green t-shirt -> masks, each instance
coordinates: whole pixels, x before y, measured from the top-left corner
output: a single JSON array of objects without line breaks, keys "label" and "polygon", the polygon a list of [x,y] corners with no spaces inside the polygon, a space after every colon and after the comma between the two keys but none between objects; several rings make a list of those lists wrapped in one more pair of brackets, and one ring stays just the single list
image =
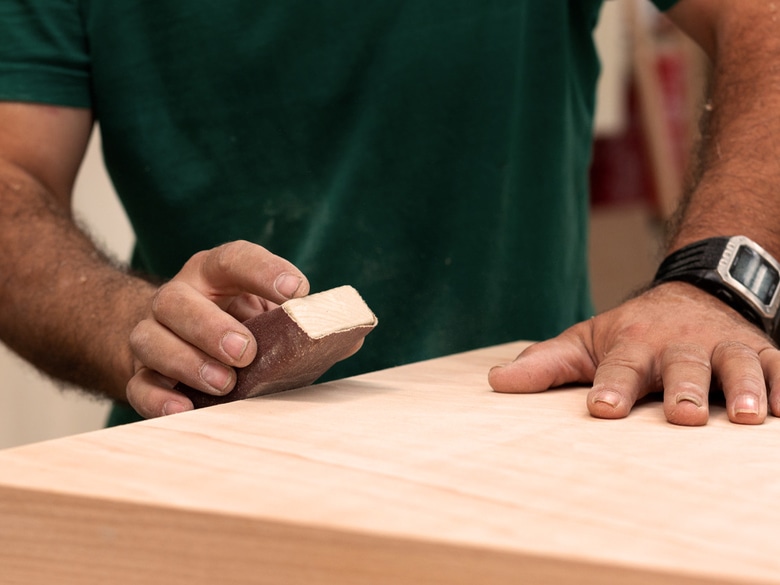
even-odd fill
[{"label": "green t-shirt", "polygon": [[[137,234],[134,267],[170,278],[194,252],[239,238],[257,242],[295,263],[309,277],[313,292],[348,283],[358,288],[381,322],[357,355],[336,366],[329,375],[338,377],[518,339],[545,339],[591,314],[587,273],[587,175],[598,61],[591,36],[602,0],[330,0],[276,0],[176,1],[6,0],[0,10],[0,98],[92,108],[100,125],[106,166]],[[668,8],[674,0],[658,1],[659,8]]]}]

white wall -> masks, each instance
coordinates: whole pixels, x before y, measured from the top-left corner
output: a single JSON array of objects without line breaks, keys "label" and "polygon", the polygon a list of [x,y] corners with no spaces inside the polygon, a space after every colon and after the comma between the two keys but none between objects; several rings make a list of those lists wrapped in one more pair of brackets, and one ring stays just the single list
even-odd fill
[{"label": "white wall", "polygon": [[[4,448],[101,428],[107,415],[109,404],[71,390],[63,392],[0,344],[0,448]],[[77,181],[75,193],[75,208],[80,217],[89,225],[92,233],[103,247],[122,260],[128,260],[133,242],[132,231],[103,168],[98,135],[94,133],[87,156]]]},{"label": "white wall", "polygon": [[624,128],[627,121],[625,97],[627,78],[630,73],[630,61],[629,57],[630,43],[624,24],[626,19],[626,3],[635,0],[605,1],[594,36],[602,64],[602,70],[597,90],[597,106],[593,130],[602,137],[620,133]]}]

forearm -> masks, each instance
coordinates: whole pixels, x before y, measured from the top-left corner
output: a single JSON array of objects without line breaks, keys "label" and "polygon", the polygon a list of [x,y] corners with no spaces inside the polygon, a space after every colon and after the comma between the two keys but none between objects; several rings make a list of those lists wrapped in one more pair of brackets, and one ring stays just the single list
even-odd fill
[{"label": "forearm", "polygon": [[670,249],[675,249],[697,240],[713,236],[743,234],[760,243],[776,257],[780,257],[780,161],[778,143],[780,135],[780,15],[770,2],[745,0],[737,3],[720,3],[714,22],[711,51],[714,64],[710,94],[702,130],[702,142],[693,184],[682,208]]},{"label": "forearm", "polygon": [[0,268],[0,307],[0,339],[17,353],[54,378],[103,395],[124,400],[126,385],[133,373],[133,363],[128,341],[130,331],[147,310],[154,286],[131,276],[108,260],[76,226],[69,210],[43,185],[18,167],[0,162]]}]

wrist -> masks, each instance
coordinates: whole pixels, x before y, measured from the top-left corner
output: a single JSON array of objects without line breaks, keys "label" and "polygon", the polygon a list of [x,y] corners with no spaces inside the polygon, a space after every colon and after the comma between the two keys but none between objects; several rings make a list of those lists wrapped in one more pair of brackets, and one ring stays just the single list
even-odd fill
[{"label": "wrist", "polygon": [[691,243],[675,251],[663,261],[654,278],[653,285],[673,281],[687,282],[709,293],[739,312],[742,316],[762,329],[776,341],[780,336],[780,264],[765,249],[745,236],[731,236],[710,238]]},{"label": "wrist", "polygon": [[130,342],[131,333],[139,322],[146,318],[151,309],[154,296],[157,290],[156,286],[138,277],[125,275],[126,281],[117,291],[116,304],[118,320],[106,333],[106,350],[110,352],[108,363],[110,370],[105,378],[108,384],[103,391],[112,398],[126,402],[126,388],[129,381],[134,375],[136,370],[136,359],[131,349]]}]

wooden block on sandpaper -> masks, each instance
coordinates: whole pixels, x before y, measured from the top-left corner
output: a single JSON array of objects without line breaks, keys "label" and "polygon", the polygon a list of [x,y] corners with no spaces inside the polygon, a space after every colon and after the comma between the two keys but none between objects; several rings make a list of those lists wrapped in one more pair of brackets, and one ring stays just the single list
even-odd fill
[{"label": "wooden block on sandpaper", "polygon": [[175,387],[189,398],[197,408],[283,391],[310,385],[340,359],[376,326],[377,318],[352,286],[343,286],[305,297],[289,300],[276,309],[257,315],[244,323],[256,338],[258,349],[256,358],[250,365],[237,370],[237,381],[233,391],[223,396],[214,396],[193,389],[181,383]]}]

